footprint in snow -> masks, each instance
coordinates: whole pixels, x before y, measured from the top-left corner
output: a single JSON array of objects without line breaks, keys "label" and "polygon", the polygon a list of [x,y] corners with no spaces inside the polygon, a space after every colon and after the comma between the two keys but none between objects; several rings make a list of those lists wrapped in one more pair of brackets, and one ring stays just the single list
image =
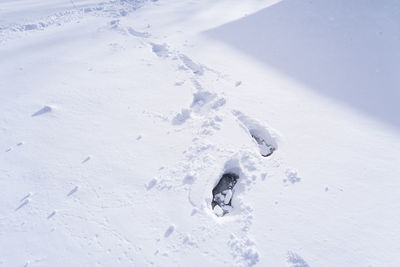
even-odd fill
[{"label": "footprint in snow", "polygon": [[275,139],[276,139],[272,131],[265,126],[264,126],[259,122],[255,120],[250,118],[239,111],[235,110],[232,112],[241,123],[253,139],[258,145],[260,153],[263,157],[267,157],[273,154],[273,153],[278,147],[277,143]]},{"label": "footprint in snow", "polygon": [[255,246],[255,243],[251,240],[246,237],[241,237],[234,235],[236,234],[232,234],[230,235],[230,239],[228,242],[229,247],[230,247],[235,258],[236,258],[241,261],[240,267],[241,266],[256,266],[259,261],[260,256]]},{"label": "footprint in snow", "polygon": [[217,94],[206,91],[200,91],[202,92],[197,92],[193,94],[193,99],[192,103],[190,107],[194,112],[199,113],[205,113],[210,110],[216,110],[222,106],[226,104],[226,99],[223,97],[218,97],[218,95]]},{"label": "footprint in snow", "polygon": [[297,183],[301,181],[301,179],[298,175],[297,171],[291,169],[287,169],[285,173],[287,178],[283,180],[284,183],[289,182],[292,184],[293,184]]},{"label": "footprint in snow", "polygon": [[290,265],[292,267],[309,267],[308,263],[303,260],[300,256],[293,252],[289,251],[288,254],[287,261]]},{"label": "footprint in snow", "polygon": [[204,69],[203,65],[199,64],[195,62],[191,59],[185,55],[181,54],[179,56],[184,65],[191,70],[194,74],[199,75],[203,75],[204,73]]},{"label": "footprint in snow", "polygon": [[127,29],[130,35],[131,34],[132,36],[146,38],[150,37],[150,34],[146,32],[139,32],[135,30],[131,27],[128,27]]},{"label": "footprint in snow", "polygon": [[113,20],[109,22],[110,28],[112,29],[116,29],[120,26],[119,25],[120,20]]},{"label": "footprint in snow", "polygon": [[184,123],[186,121],[191,117],[191,110],[184,108],[183,108],[180,113],[177,113],[173,119],[171,121],[173,125],[180,125]]},{"label": "footprint in snow", "polygon": [[170,52],[169,52],[167,44],[159,44],[151,43],[152,47],[153,54],[154,52],[158,57],[165,58],[169,56]]}]

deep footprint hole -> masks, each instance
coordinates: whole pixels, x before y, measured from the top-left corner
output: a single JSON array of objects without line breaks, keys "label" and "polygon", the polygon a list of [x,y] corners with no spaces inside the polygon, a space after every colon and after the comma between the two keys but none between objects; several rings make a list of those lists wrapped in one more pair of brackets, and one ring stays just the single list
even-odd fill
[{"label": "deep footprint hole", "polygon": [[221,217],[232,211],[232,200],[234,193],[234,188],[239,178],[238,174],[231,172],[225,172],[222,176],[217,184],[212,191],[213,197],[211,205],[214,212],[217,216]]}]

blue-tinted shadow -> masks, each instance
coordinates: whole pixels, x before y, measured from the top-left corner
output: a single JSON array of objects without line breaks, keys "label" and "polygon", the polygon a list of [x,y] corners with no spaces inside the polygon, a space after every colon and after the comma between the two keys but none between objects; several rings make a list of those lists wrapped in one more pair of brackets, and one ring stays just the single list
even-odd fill
[{"label": "blue-tinted shadow", "polygon": [[246,17],[210,30],[204,33],[208,36],[228,44],[318,91],[323,94],[346,103],[352,107],[375,117],[400,129],[400,1],[349,0],[326,0],[322,1],[302,0],[285,0]]}]

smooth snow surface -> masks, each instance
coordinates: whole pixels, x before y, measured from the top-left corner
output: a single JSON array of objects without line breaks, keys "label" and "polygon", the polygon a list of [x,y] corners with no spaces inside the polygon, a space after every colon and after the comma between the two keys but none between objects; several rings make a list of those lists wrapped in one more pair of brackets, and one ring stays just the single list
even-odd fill
[{"label": "smooth snow surface", "polygon": [[[0,266],[307,266],[400,266],[400,130],[399,117],[400,8],[397,1],[212,0],[111,0],[2,0],[0,4],[0,189]],[[222,192],[220,201],[229,212],[218,206],[212,210],[213,190],[224,173],[233,173],[239,176],[235,188]]]}]

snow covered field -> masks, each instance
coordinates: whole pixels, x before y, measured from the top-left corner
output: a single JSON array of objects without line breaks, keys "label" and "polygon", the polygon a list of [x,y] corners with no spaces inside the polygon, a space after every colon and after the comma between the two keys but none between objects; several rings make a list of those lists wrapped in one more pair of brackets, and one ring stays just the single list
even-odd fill
[{"label": "snow covered field", "polygon": [[[319,266],[400,266],[400,85],[400,5],[397,1],[213,0],[148,0],[1,0],[0,5],[0,189],[0,266],[283,266],[296,267]],[[225,174],[232,179],[239,177],[226,191],[219,179]]]}]

